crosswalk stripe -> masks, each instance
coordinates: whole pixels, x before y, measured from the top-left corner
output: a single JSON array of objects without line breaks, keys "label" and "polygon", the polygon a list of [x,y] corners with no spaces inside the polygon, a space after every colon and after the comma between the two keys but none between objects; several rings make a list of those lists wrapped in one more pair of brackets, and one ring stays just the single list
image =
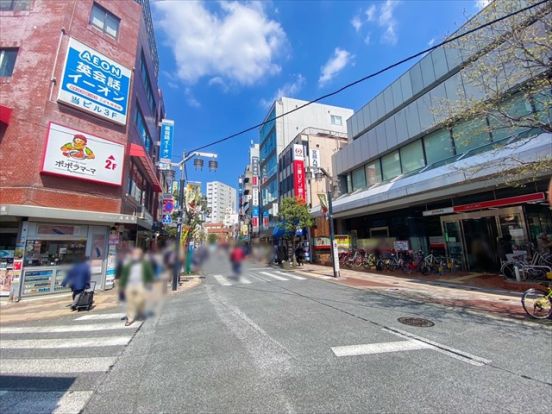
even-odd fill
[{"label": "crosswalk stripe", "polygon": [[47,326],[32,326],[18,327],[8,326],[0,327],[0,334],[13,334],[36,333],[51,333],[74,332],[83,332],[109,330],[125,329],[125,330],[138,328],[141,324],[141,322],[136,322],[132,325],[128,327],[125,327],[123,322],[110,322],[112,323],[94,324],[59,325]]},{"label": "crosswalk stripe", "polygon": [[120,319],[126,316],[125,315],[124,313],[108,313],[106,314],[93,314],[81,316],[73,320],[78,321],[99,320]]},{"label": "crosswalk stripe", "polygon": [[230,286],[232,285],[224,276],[220,275],[214,275],[214,277],[217,281],[220,284],[224,286]]},{"label": "crosswalk stripe", "polygon": [[6,400],[5,405],[10,407],[10,412],[19,412],[23,413],[38,412],[45,412],[57,414],[76,414],[80,413],[94,392],[92,391],[13,391],[0,391],[0,396],[7,394],[4,399]]},{"label": "crosswalk stripe", "polygon": [[431,349],[432,347],[421,342],[407,341],[397,341],[393,342],[388,342],[346,346],[339,346],[330,348],[337,357],[350,356],[364,355],[384,353],[405,351],[425,349]]},{"label": "crosswalk stripe", "polygon": [[64,338],[54,339],[4,340],[0,341],[0,349],[48,349],[91,347],[120,346],[127,345],[133,336],[115,336],[113,337],[103,337],[81,338]]},{"label": "crosswalk stripe", "polygon": [[259,272],[262,274],[273,278],[277,280],[285,281],[289,280],[285,278],[268,272]]},{"label": "crosswalk stripe", "polygon": [[242,276],[240,276],[238,280],[240,283],[247,284],[251,284],[252,282],[248,279]]},{"label": "crosswalk stripe", "polygon": [[93,372],[106,372],[116,362],[116,357],[88,357],[84,358],[41,359],[9,359],[3,358],[0,368],[0,374],[58,374],[74,373]]},{"label": "crosswalk stripe", "polygon": [[305,280],[306,278],[296,275],[292,273],[287,273],[279,271],[275,271],[275,273],[276,273],[290,277],[297,280]]}]

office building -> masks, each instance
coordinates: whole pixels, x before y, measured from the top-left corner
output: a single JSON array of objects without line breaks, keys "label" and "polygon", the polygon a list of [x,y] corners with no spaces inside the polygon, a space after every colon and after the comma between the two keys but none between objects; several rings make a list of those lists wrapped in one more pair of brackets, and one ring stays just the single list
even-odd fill
[{"label": "office building", "polygon": [[280,154],[289,143],[302,131],[310,127],[322,130],[346,133],[347,129],[346,121],[354,113],[351,109],[315,103],[276,120],[273,119],[280,115],[307,103],[308,102],[291,98],[283,97],[275,101],[265,118],[265,124],[259,129],[261,189],[261,212],[264,231],[268,230],[277,215],[277,208],[279,196],[278,161]]},{"label": "office building", "polygon": [[60,284],[70,263],[89,256],[92,261],[92,278],[99,288],[113,286],[116,246],[147,245],[151,239],[159,202],[157,194],[161,189],[155,164],[158,154],[159,124],[164,117],[164,105],[158,85],[159,63],[148,0],[84,0],[76,1],[54,0],[15,0],[2,3],[0,50],[0,166],[0,247],[4,253],[0,269],[13,272],[13,284],[0,287],[1,295],[27,296],[64,291]]},{"label": "office building", "polygon": [[[497,111],[476,118],[468,116],[450,118],[445,111],[435,111],[443,101],[463,103],[472,108],[475,102],[485,102],[490,93],[471,81],[470,70],[489,59],[496,63],[496,52],[504,46],[499,38],[494,38],[494,49],[466,50],[459,41],[440,47],[429,53],[360,109],[348,121],[349,144],[333,156],[334,172],[339,182],[341,195],[333,204],[337,233],[352,235],[354,247],[365,248],[373,247],[376,239],[386,238],[391,247],[395,241],[404,241],[410,249],[447,255],[468,271],[497,271],[500,266],[499,244],[507,240],[514,251],[528,252],[540,233],[552,233],[552,219],[545,195],[551,171],[541,170],[520,178],[523,185],[509,186],[508,175],[521,165],[531,165],[552,153],[552,134],[543,129],[517,124],[506,125],[497,123],[499,111],[507,111],[511,118],[543,119],[543,126],[551,121],[550,88],[532,92],[527,86],[550,68],[521,73],[523,65],[509,66],[510,76],[499,78],[505,92],[495,104]],[[518,17],[525,30],[542,30],[537,9]],[[463,27],[457,33],[489,19],[487,8]]]},{"label": "office building", "polygon": [[206,188],[207,206],[209,213],[206,221],[209,223],[224,223],[225,217],[228,214],[236,214],[237,196],[236,189],[219,181],[207,182]]}]

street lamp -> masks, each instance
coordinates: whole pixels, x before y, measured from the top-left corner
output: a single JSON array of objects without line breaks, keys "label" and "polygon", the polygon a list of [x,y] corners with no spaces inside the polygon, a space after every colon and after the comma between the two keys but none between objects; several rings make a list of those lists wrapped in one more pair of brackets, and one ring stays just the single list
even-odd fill
[{"label": "street lamp", "polygon": [[332,193],[334,185],[332,176],[324,169],[318,166],[316,173],[315,171],[315,176],[317,180],[321,180],[325,176],[329,181],[330,185],[330,189],[326,188],[326,195],[328,207],[328,211],[327,218],[329,220],[330,240],[331,259],[332,261],[333,275],[336,279],[340,277],[340,272],[337,245],[335,241],[335,236],[333,218],[333,214]]},{"label": "street lamp", "polygon": [[173,270],[172,287],[173,292],[177,290],[180,271],[182,267],[180,256],[182,233],[184,221],[184,215],[186,211],[184,190],[185,180],[185,163],[195,157],[193,164],[196,170],[201,170],[204,164],[204,160],[201,158],[210,158],[209,164],[209,171],[214,172],[218,167],[218,163],[216,159],[218,155],[214,153],[199,152],[195,152],[187,153],[183,153],[182,160],[177,163],[171,163],[171,166],[178,167],[180,170],[179,191],[178,204],[180,207],[177,218],[177,239],[175,245],[175,256],[176,258]]}]

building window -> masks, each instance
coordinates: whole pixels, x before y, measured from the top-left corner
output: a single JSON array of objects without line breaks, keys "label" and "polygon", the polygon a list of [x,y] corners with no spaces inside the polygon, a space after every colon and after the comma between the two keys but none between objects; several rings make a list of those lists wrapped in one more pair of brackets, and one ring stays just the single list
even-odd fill
[{"label": "building window", "polygon": [[461,154],[473,149],[489,143],[491,139],[489,132],[489,128],[486,121],[486,118],[478,118],[471,120],[462,122],[453,127],[452,131],[457,154]]},{"label": "building window", "polygon": [[152,86],[151,85],[145,60],[145,56],[142,50],[141,56],[140,63],[141,70],[140,68],[142,83],[144,87],[148,104],[152,113],[155,113],[156,108],[155,99]]},{"label": "building window", "polygon": [[[523,120],[528,116],[532,114],[533,110],[531,104],[522,94],[518,94],[500,105],[499,113],[489,115],[489,120],[490,128],[492,133],[493,141],[498,141],[510,137],[527,129],[527,127],[519,126],[524,124]],[[512,126],[512,123],[509,118],[518,119],[520,120],[516,126]]]},{"label": "building window", "polygon": [[377,160],[374,162],[370,163],[365,166],[366,172],[366,177],[367,185],[370,186],[381,182],[382,181],[381,172],[380,162],[381,161]]},{"label": "building window", "polygon": [[402,168],[402,173],[407,173],[421,168],[425,166],[425,162],[422,144],[421,140],[417,140],[405,146],[400,149],[400,156]]},{"label": "building window", "polygon": [[381,158],[382,174],[383,180],[387,181],[400,175],[401,173],[401,168],[399,152],[395,151],[389,154],[388,154]]},{"label": "building window", "polygon": [[352,171],[352,190],[355,191],[366,187],[366,181],[365,170],[363,166]]},{"label": "building window", "polygon": [[136,127],[145,147],[147,153],[151,155],[152,145],[152,140],[150,135],[147,129],[145,120],[137,102],[135,121]]},{"label": "building window", "polygon": [[117,37],[120,23],[120,19],[110,12],[94,2],[91,15],[90,23],[107,34],[115,38]]},{"label": "building window", "polygon": [[342,126],[343,124],[342,117],[337,115],[331,115],[331,124],[333,125]]},{"label": "building window", "polygon": [[8,77],[12,75],[13,71],[18,50],[17,48],[0,48],[0,77]]},{"label": "building window", "polygon": [[425,152],[428,165],[447,159],[454,156],[454,149],[453,147],[449,129],[444,128],[427,135],[424,139]]},{"label": "building window", "polygon": [[0,11],[21,11],[28,10],[30,9],[31,1],[33,0],[0,0]]}]

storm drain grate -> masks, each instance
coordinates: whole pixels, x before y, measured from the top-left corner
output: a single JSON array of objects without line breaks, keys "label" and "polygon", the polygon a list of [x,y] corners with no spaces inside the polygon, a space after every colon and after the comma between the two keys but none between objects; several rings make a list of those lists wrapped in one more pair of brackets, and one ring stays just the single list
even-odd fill
[{"label": "storm drain grate", "polygon": [[435,325],[432,321],[426,319],[413,317],[401,317],[399,318],[398,319],[398,323],[399,322],[406,325],[418,327],[431,327]]}]

